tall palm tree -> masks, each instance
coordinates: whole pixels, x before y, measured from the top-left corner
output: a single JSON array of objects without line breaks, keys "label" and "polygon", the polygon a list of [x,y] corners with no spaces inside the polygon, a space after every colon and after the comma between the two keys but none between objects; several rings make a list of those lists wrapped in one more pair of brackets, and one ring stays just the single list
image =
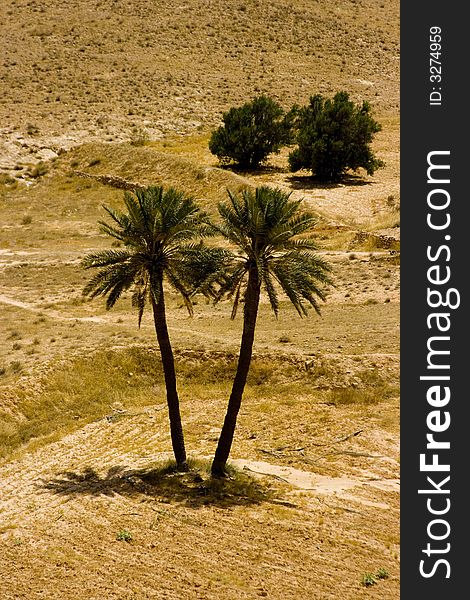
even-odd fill
[{"label": "tall palm tree", "polygon": [[233,440],[236,423],[251,361],[261,289],[264,288],[276,317],[279,310],[278,288],[285,293],[296,309],[300,316],[306,315],[308,304],[320,314],[317,298],[325,300],[323,287],[332,283],[328,273],[331,269],[329,265],[315,254],[316,246],[311,232],[317,220],[312,213],[301,210],[300,201],[291,200],[290,195],[281,190],[262,186],[253,192],[246,190],[239,196],[228,191],[229,202],[219,204],[221,224],[213,226],[215,232],[223,236],[235,249],[231,268],[219,291],[218,300],[226,294],[233,299],[232,318],[235,318],[240,299],[244,298],[244,321],[238,363],[224,422],[211,468],[213,477],[224,477],[225,468]]},{"label": "tall palm tree", "polygon": [[123,244],[125,249],[111,249],[89,254],[82,261],[82,267],[99,269],[85,287],[82,293],[91,297],[106,296],[106,308],[111,309],[124,291],[132,289],[132,305],[137,309],[139,328],[147,301],[152,308],[157,340],[160,350],[166,388],[172,445],[178,470],[187,470],[187,462],[176,381],[174,358],[167,325],[163,285],[164,279],[182,296],[188,311],[192,314],[191,294],[186,276],[192,265],[204,251],[202,247],[190,241],[209,233],[208,226],[202,222],[205,217],[192,199],[172,188],[165,190],[161,186],[135,190],[134,194],[125,192],[124,201],[127,213],[104,206],[111,220],[111,224],[100,220],[101,230]]}]

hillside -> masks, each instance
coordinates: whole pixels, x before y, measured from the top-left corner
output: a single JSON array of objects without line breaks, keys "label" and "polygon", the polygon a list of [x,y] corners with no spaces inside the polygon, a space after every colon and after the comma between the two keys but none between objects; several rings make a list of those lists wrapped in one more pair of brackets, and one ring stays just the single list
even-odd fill
[{"label": "hillside", "polygon": [[398,112],[399,92],[399,4],[367,0],[343,0],[330,4],[317,0],[243,0],[228,3],[221,0],[199,0],[156,2],[149,0],[102,0],[92,5],[86,0],[63,1],[5,0],[0,6],[0,84],[2,91],[0,110],[1,168],[14,168],[36,155],[49,157],[51,151],[89,140],[114,141],[127,139],[144,128],[154,139],[172,133],[186,133],[218,123],[223,110],[264,91],[288,107],[295,102],[304,104],[312,93],[332,93],[340,89],[348,90],[354,100],[368,99],[380,113]]}]

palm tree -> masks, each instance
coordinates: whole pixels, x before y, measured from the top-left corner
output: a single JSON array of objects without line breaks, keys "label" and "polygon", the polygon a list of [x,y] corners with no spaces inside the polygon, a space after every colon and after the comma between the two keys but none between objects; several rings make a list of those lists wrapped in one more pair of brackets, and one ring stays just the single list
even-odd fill
[{"label": "palm tree", "polygon": [[204,252],[202,246],[189,242],[210,232],[203,220],[205,216],[191,198],[171,188],[165,190],[161,187],[149,187],[145,189],[137,189],[134,194],[126,192],[124,198],[127,213],[104,206],[112,221],[111,225],[100,220],[101,230],[123,244],[125,249],[111,249],[87,255],[82,262],[82,267],[99,269],[85,287],[82,293],[91,297],[106,296],[106,308],[111,309],[124,291],[132,289],[132,304],[138,311],[139,328],[145,307],[148,301],[152,308],[156,334],[161,356],[167,397],[172,445],[178,470],[183,471],[188,470],[176,381],[174,358],[167,326],[163,285],[164,279],[182,296],[188,311],[192,316],[192,302],[186,275],[191,267]]},{"label": "palm tree", "polygon": [[238,251],[233,256],[232,266],[218,293],[218,300],[226,294],[233,299],[232,319],[235,317],[240,300],[244,298],[244,321],[238,363],[224,422],[211,468],[213,477],[224,477],[227,458],[230,452],[239,411],[251,361],[261,289],[265,290],[276,318],[279,310],[278,288],[283,291],[301,316],[306,315],[308,304],[319,314],[318,298],[326,300],[322,287],[332,283],[328,273],[332,268],[315,254],[316,246],[310,232],[317,221],[312,213],[300,209],[300,201],[291,200],[290,195],[281,190],[263,186],[256,189],[254,193],[247,190],[241,193],[241,197],[229,192],[229,202],[219,204],[219,211],[222,221],[220,225],[213,226],[214,231],[224,237]]}]

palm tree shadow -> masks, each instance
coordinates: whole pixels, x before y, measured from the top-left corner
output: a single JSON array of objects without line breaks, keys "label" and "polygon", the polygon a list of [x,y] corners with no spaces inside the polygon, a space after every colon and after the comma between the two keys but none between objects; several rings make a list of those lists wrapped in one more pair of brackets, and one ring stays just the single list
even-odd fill
[{"label": "palm tree shadow", "polygon": [[81,496],[114,496],[118,495],[130,497],[146,496],[163,502],[184,505],[197,508],[209,505],[216,505],[220,507],[227,507],[239,505],[252,505],[273,501],[275,494],[271,488],[240,471],[226,479],[212,479],[208,476],[203,476],[197,471],[182,473],[176,472],[173,465],[154,469],[130,469],[124,466],[112,466],[105,475],[101,477],[92,467],[87,467],[81,472],[62,472],[54,479],[48,481],[43,479],[37,484],[40,488],[62,496],[76,497]]}]

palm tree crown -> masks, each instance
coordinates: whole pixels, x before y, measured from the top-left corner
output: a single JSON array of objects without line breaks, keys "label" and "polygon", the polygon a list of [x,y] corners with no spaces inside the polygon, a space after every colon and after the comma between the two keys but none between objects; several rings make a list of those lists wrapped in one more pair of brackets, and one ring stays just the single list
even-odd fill
[{"label": "palm tree crown", "polygon": [[260,283],[267,293],[272,308],[277,317],[279,309],[279,299],[276,283],[280,286],[296,309],[300,316],[307,315],[309,304],[318,314],[320,311],[317,299],[325,300],[323,286],[332,283],[328,273],[332,268],[316,254],[317,247],[311,232],[317,220],[313,213],[300,210],[301,201],[290,200],[290,195],[281,190],[264,186],[256,189],[254,193],[248,190],[243,191],[240,198],[229,191],[229,202],[219,204],[219,212],[223,223],[213,226],[214,230],[236,247],[231,272],[225,279],[218,293],[218,299],[227,294],[233,301],[232,318],[236,315],[239,302],[248,274],[253,268],[256,272]]},{"label": "palm tree crown", "polygon": [[112,220],[112,225],[100,220],[101,230],[124,244],[125,249],[103,251],[89,254],[81,263],[86,268],[99,268],[82,292],[93,298],[99,296],[107,296],[106,307],[111,309],[124,291],[133,288],[132,305],[138,309],[139,326],[147,300],[158,303],[163,290],[162,281],[164,277],[182,296],[188,310],[192,315],[192,306],[191,297],[194,292],[186,282],[187,263],[192,260],[200,247],[189,243],[192,239],[206,235],[209,231],[207,225],[203,224],[204,215],[191,198],[187,198],[183,193],[170,188],[165,191],[162,187],[150,187],[136,190],[135,195],[125,192],[124,201],[127,213],[105,206],[104,208]]}]

